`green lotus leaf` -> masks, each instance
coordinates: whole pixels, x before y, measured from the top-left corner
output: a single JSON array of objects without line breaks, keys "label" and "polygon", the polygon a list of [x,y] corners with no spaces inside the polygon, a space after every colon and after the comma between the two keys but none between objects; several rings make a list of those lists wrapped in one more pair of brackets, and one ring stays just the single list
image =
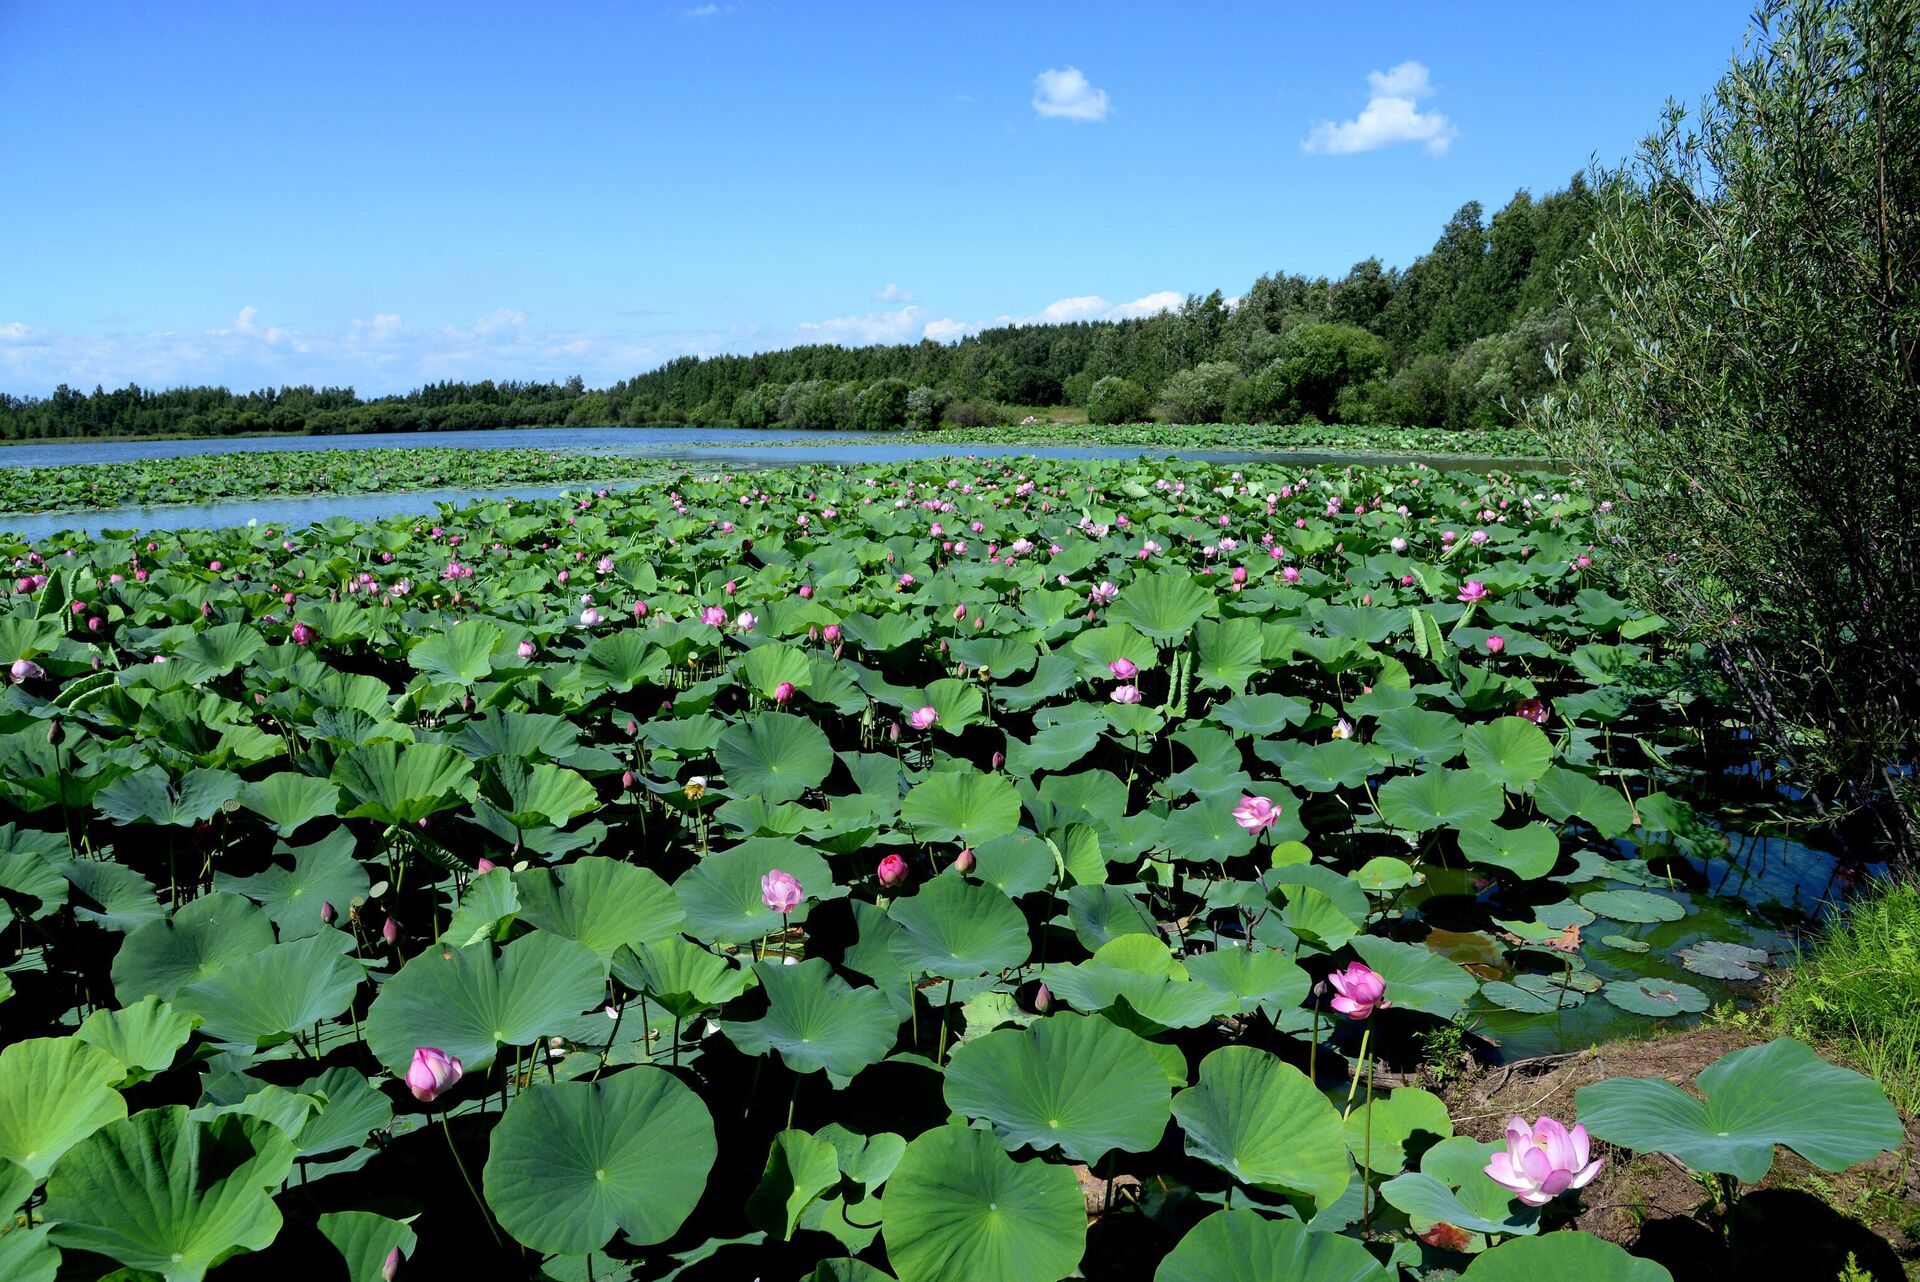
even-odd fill
[{"label": "green lotus leaf", "polygon": [[499,812],[504,821],[515,828],[562,827],[575,818],[599,808],[600,803],[593,786],[577,772],[558,765],[532,763],[514,756],[488,760],[479,795]]},{"label": "green lotus leaf", "polygon": [[0,1157],[26,1170],[36,1180],[45,1177],[65,1152],[104,1126],[126,1116],[126,1102],[114,1087],[125,1075],[126,1067],[119,1059],[88,1042],[72,1037],[19,1040],[0,1051]]},{"label": "green lotus leaf", "polygon": [[283,771],[245,785],[238,796],[242,807],[261,816],[278,835],[287,838],[310,820],[336,815],[340,802],[340,789],[328,780],[292,771]]},{"label": "green lotus leaf", "polygon": [[553,1254],[581,1254],[602,1248],[618,1230],[633,1244],[643,1246],[665,1240],[679,1229],[702,1195],[718,1149],[711,1114],[697,1095],[667,1070],[636,1066],[597,1080],[543,1084],[519,1092],[493,1131],[482,1180],[487,1202],[507,1233],[533,1250]]},{"label": "green lotus leaf", "polygon": [[680,877],[673,887],[684,912],[684,929],[700,941],[716,944],[745,943],[765,938],[781,929],[782,915],[766,908],[760,879],[776,868],[797,878],[807,898],[787,916],[790,924],[804,922],[817,901],[845,893],[833,883],[831,870],[820,854],[794,841],[774,838],[755,838],[703,859]]},{"label": "green lotus leaf", "polygon": [[594,638],[579,666],[579,678],[587,688],[624,692],[659,677],[670,661],[667,652],[652,643],[645,632],[638,629],[623,629]]},{"label": "green lotus leaf", "polygon": [[754,646],[736,659],[736,667],[748,686],[764,699],[773,699],[781,683],[790,683],[797,689],[806,689],[813,681],[813,667],[806,653],[793,645],[774,642]]},{"label": "green lotus leaf", "polygon": [[17,1227],[0,1237],[0,1277],[10,1282],[56,1282],[62,1261],[62,1254],[50,1241],[52,1225],[42,1224],[34,1228]]},{"label": "green lotus leaf", "polygon": [[460,948],[499,938],[501,924],[517,916],[521,906],[519,890],[513,872],[506,868],[496,868],[471,879],[440,937],[441,942]]},{"label": "green lotus leaf", "polygon": [[1790,1038],[1730,1052],[1698,1075],[1703,1102],[1664,1079],[1611,1079],[1578,1089],[1575,1100],[1579,1118],[1594,1137],[1634,1150],[1669,1152],[1694,1170],[1729,1174],[1748,1184],[1758,1183],[1772,1166],[1775,1145],[1784,1145],[1823,1170],[1841,1171],[1902,1145],[1905,1133],[1898,1114],[1874,1080],[1824,1061],[1806,1045]]},{"label": "green lotus leaf", "polygon": [[116,998],[124,1007],[150,995],[172,1003],[188,985],[213,978],[228,966],[245,962],[276,943],[273,926],[266,914],[245,898],[235,894],[217,893],[196,898],[179,908],[171,918],[151,921],[129,933],[116,953],[111,970]]},{"label": "green lotus leaf", "polygon": [[417,1245],[416,1233],[406,1224],[379,1214],[362,1211],[322,1213],[317,1218],[317,1228],[339,1252],[346,1263],[349,1282],[385,1282],[383,1268],[391,1252],[398,1250],[403,1260],[411,1257]]},{"label": "green lotus leaf", "polygon": [[838,1154],[833,1145],[804,1131],[788,1129],[775,1134],[761,1179],[745,1206],[747,1221],[782,1241],[790,1240],[805,1210],[840,1181]]},{"label": "green lotus leaf", "polygon": [[616,953],[611,964],[614,974],[631,987],[644,992],[679,1018],[688,1018],[719,1005],[742,993],[754,980],[754,972],[676,936]]},{"label": "green lotus leaf", "polygon": [[972,875],[984,883],[995,886],[1005,895],[1015,898],[1047,888],[1055,882],[1058,868],[1053,846],[1032,832],[1021,830],[1004,836],[990,839],[975,847],[976,867]]},{"label": "green lotus leaf", "polygon": [[298,1133],[299,1156],[304,1158],[368,1144],[370,1136],[383,1131],[393,1122],[393,1103],[361,1072],[348,1068],[330,1068],[295,1087],[298,1096],[316,1104]]},{"label": "green lotus leaf", "polygon": [[211,1267],[239,1251],[263,1251],[276,1237],[283,1221],[270,1193],[293,1169],[294,1147],[279,1128],[260,1118],[229,1115],[206,1121],[191,1120],[185,1107],[173,1106],[148,1110],[114,1122],[79,1143],[61,1159],[48,1183],[45,1215],[53,1225],[52,1240],[63,1248],[94,1252],[132,1269],[159,1275],[168,1282],[198,1282]]},{"label": "green lotus leaf", "polygon": [[825,733],[811,721],[790,714],[766,712],[731,727],[722,734],[714,752],[729,788],[736,794],[759,796],[770,802],[792,801],[824,782],[834,762],[831,745]]},{"label": "green lotus leaf", "polygon": [[1193,674],[1196,683],[1204,687],[1223,687],[1242,694],[1251,678],[1263,670],[1263,636],[1260,624],[1252,619],[1236,618],[1218,622],[1203,621],[1196,624],[1193,630],[1196,652]]},{"label": "green lotus leaf", "polygon": [[1352,1177],[1340,1116],[1303,1073],[1266,1052],[1251,1047],[1230,1046],[1212,1052],[1201,1062],[1198,1082],[1175,1096],[1172,1112],[1183,1128],[1187,1152],[1220,1168],[1235,1179],[1264,1189],[1304,1195],[1324,1209],[1341,1195]]},{"label": "green lotus leaf", "polygon": [[1581,1282],[1673,1282],[1673,1275],[1658,1263],[1632,1255],[1618,1245],[1583,1232],[1571,1231],[1512,1239],[1476,1257],[1463,1276],[1464,1282],[1538,1282],[1543,1278],[1577,1279]]},{"label": "green lotus leaf", "polygon": [[1372,739],[1373,746],[1387,750],[1395,760],[1406,762],[1423,761],[1435,768],[1460,755],[1463,745],[1463,729],[1458,719],[1449,713],[1415,708],[1402,708],[1380,714]]},{"label": "green lotus leaf", "polygon": [[331,776],[357,804],[345,813],[348,818],[369,818],[398,827],[409,827],[438,812],[472,799],[478,790],[469,761],[454,749],[441,744],[402,744],[380,741],[351,749],[336,762]]},{"label": "green lotus leaf", "polygon": [[1479,991],[1481,997],[1505,1009],[1531,1014],[1542,1014],[1575,1009],[1585,1002],[1585,994],[1570,988],[1561,982],[1559,976],[1527,973],[1518,973],[1509,981],[1494,981],[1482,984]]},{"label": "green lotus leaf", "polygon": [[588,856],[556,871],[533,870],[516,877],[521,919],[541,929],[582,943],[608,962],[621,947],[633,948],[665,940],[675,935],[686,913],[670,887],[650,870],[604,857]]},{"label": "green lotus leaf", "polygon": [[769,1002],[765,1016],[754,1021],[721,1020],[720,1029],[748,1056],[778,1051],[786,1065],[795,1072],[825,1071],[837,1089],[866,1067],[880,1061],[893,1049],[899,1029],[885,995],[873,987],[854,988],[838,977],[825,959],[812,958],[791,967],[770,961],[757,964],[754,970]]},{"label": "green lotus leaf", "polygon": [[1075,1271],[1085,1248],[1086,1214],[1079,1183],[1066,1167],[1035,1161],[1015,1162],[990,1134],[954,1125],[931,1129],[912,1141],[890,1178],[881,1211],[882,1233],[889,1262],[901,1282],[1060,1282]]},{"label": "green lotus leaf", "polygon": [[1049,969],[1048,982],[1055,996],[1083,1012],[1112,1011],[1121,1024],[1151,1035],[1170,1027],[1197,1027],[1240,1005],[1239,996],[1193,980],[1159,937],[1130,933],[1110,940],[1086,961],[1070,967]]},{"label": "green lotus leaf", "polygon": [[1534,880],[1549,873],[1559,860],[1560,847],[1558,834],[1545,824],[1533,823],[1516,828],[1504,828],[1489,824],[1462,826],[1459,831],[1459,843],[1462,855],[1472,862],[1505,869],[1521,880]]},{"label": "green lotus leaf", "polygon": [[1505,716],[1490,722],[1471,725],[1465,728],[1464,743],[1468,767],[1496,779],[1508,791],[1519,793],[1542,777],[1551,763],[1552,747],[1546,735],[1532,722],[1517,716]]},{"label": "green lotus leaf", "polygon": [[955,1050],[945,1073],[944,1088],[948,1107],[969,1117],[986,1119],[1011,1153],[1027,1145],[1040,1153],[1055,1147],[1072,1160],[1093,1164],[1110,1151],[1145,1152],[1157,1146],[1169,1120],[1171,1091],[1165,1075],[1144,1041],[1098,1016],[1063,1014],[1035,1021],[1028,1029],[1004,1029],[971,1039]]},{"label": "green lotus leaf", "polygon": [[494,671],[491,657],[505,635],[499,626],[484,618],[472,618],[436,632],[414,645],[407,653],[407,661],[414,669],[440,681],[463,685],[471,685],[488,677]]},{"label": "green lotus leaf", "polygon": [[887,914],[901,928],[890,943],[896,961],[910,972],[954,979],[993,974],[1025,963],[1032,947],[1025,917],[999,890],[949,874],[930,879],[912,896],[894,901]]},{"label": "green lotus leaf", "polygon": [[1384,1095],[1375,1095],[1371,1103],[1357,1106],[1345,1119],[1346,1142],[1356,1163],[1379,1175],[1395,1175],[1437,1142],[1453,1136],[1453,1127],[1445,1104],[1439,1097],[1419,1088],[1403,1087]]},{"label": "green lotus leaf", "polygon": [[1636,1014],[1658,1017],[1697,1013],[1707,1010],[1711,1004],[1707,996],[1697,988],[1679,981],[1650,977],[1611,981],[1601,990],[1607,1001],[1620,1008]]},{"label": "green lotus leaf", "polygon": [[62,864],[59,870],[70,886],[69,903],[77,918],[95,923],[106,929],[128,933],[165,916],[166,910],[158,901],[155,885],[133,868],[103,859],[75,859]]},{"label": "green lotus leaf", "polygon": [[188,1012],[177,1010],[154,996],[148,996],[122,1009],[96,1009],[82,1022],[75,1036],[109,1054],[131,1071],[127,1080],[140,1080],[168,1069],[201,1020]]},{"label": "green lotus leaf", "polygon": [[1307,972],[1280,950],[1223,946],[1187,957],[1184,965],[1191,978],[1235,1000],[1237,1014],[1260,1009],[1275,1017],[1282,1011],[1296,1007],[1306,998],[1312,981]]},{"label": "green lotus leaf", "polygon": [[1633,826],[1633,809],[1619,790],[1590,777],[1558,766],[1549,767],[1534,786],[1534,798],[1541,811],[1552,819],[1564,821],[1576,816],[1592,825],[1601,836],[1609,839],[1625,835]]},{"label": "green lotus leaf", "polygon": [[353,951],[353,937],[331,928],[317,935],[265,948],[242,964],[223,967],[216,975],[183,988],[176,999],[181,1008],[202,1017],[204,1034],[215,1040],[253,1046],[279,1041],[318,1022],[344,1013],[364,975],[361,965],[343,954]]},{"label": "green lotus leaf", "polygon": [[497,950],[485,943],[457,950],[434,945],[411,959],[383,986],[361,1025],[370,1051],[394,1076],[404,1076],[417,1047],[436,1047],[461,1060],[469,1075],[488,1067],[500,1045],[521,1046],[570,1026],[581,1012],[605,1000],[605,967],[590,948],[538,930]]},{"label": "green lotus leaf", "polygon": [[128,775],[102,788],[93,799],[96,810],[119,824],[147,823],[187,828],[207,820],[239,796],[243,783],[238,776],[222,770],[194,769],[183,775],[176,787],[165,769],[153,768]]},{"label": "green lotus leaf", "polygon": [[1490,824],[1502,814],[1505,803],[1500,784],[1486,776],[1471,770],[1430,769],[1416,774],[1397,776],[1381,786],[1378,795],[1379,814],[1388,824],[1414,834],[1442,826],[1461,828]]},{"label": "green lotus leaf", "polygon": [[1478,983],[1467,970],[1421,945],[1404,943],[1377,936],[1356,936],[1349,945],[1368,966],[1381,975],[1387,984],[1386,996],[1396,1008],[1420,1011],[1447,1020],[1457,1019],[1478,988]]},{"label": "green lotus leaf", "polygon": [[1621,890],[1590,892],[1579,897],[1580,905],[1598,916],[1624,923],[1645,923],[1679,921],[1687,915],[1686,907],[1674,899],[1647,891]]},{"label": "green lotus leaf", "polygon": [[1012,784],[1004,777],[973,770],[935,772],[913,787],[901,804],[901,818],[922,842],[947,842],[970,846],[1013,833],[1019,827],[1020,799]]},{"label": "green lotus leaf", "polygon": [[1259,737],[1277,735],[1289,727],[1302,724],[1311,713],[1311,705],[1305,701],[1285,694],[1265,693],[1261,694],[1241,694],[1214,707],[1209,715],[1230,728]]},{"label": "green lotus leaf", "polygon": [[[241,894],[260,904],[283,941],[317,934],[328,927],[321,910],[328,903],[342,916],[371,889],[365,867],[354,858],[355,846],[352,833],[343,828],[312,844],[293,848],[277,847],[274,862],[262,872],[246,878],[235,878],[223,873],[215,875],[215,890]],[[291,855],[291,868],[283,859]]]},{"label": "green lotus leaf", "polygon": [[1251,1210],[1226,1210],[1207,1216],[1186,1233],[1158,1266],[1153,1282],[1389,1282],[1390,1276],[1361,1243],[1334,1233],[1313,1231],[1298,1221],[1272,1218]]},{"label": "green lotus leaf", "polygon": [[1212,593],[1199,586],[1190,575],[1172,572],[1160,572],[1134,576],[1108,613],[1109,621],[1131,625],[1143,635],[1159,641],[1174,643],[1183,641],[1201,618],[1216,611],[1217,599]]}]

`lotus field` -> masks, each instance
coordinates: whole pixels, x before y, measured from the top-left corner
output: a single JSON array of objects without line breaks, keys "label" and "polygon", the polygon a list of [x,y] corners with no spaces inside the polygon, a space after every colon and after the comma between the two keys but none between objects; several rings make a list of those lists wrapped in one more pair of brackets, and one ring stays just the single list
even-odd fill
[{"label": "lotus field", "polygon": [[1504,1143],[1470,1139],[1408,1072],[1450,1027],[1561,1027],[1603,1009],[1652,1020],[1705,1009],[1713,982],[1751,976],[1752,951],[1729,939],[1661,942],[1698,904],[1674,877],[1727,850],[1711,809],[1679,785],[1715,713],[1676,694],[1662,622],[1623,605],[1596,545],[1596,504],[1552,475],[1265,466],[944,461],[679,478],[658,489],[444,509],[442,517],[19,544],[0,657],[12,666],[1,734],[0,1175],[13,1227],[0,1236],[0,1278],[682,1278],[1038,1282],[1075,1277],[1191,1282],[1383,1282],[1390,1277],[1653,1282],[1668,1271],[1568,1226],[1584,1185],[1628,1150],[1664,1153],[1731,1192],[1766,1175],[1779,1144],[1832,1171],[1901,1144],[1901,1122],[1876,1085],[1787,1039],[1733,1052],[1690,1084],[1616,1078],[1579,1091],[1577,1116],[1512,1118]]}]

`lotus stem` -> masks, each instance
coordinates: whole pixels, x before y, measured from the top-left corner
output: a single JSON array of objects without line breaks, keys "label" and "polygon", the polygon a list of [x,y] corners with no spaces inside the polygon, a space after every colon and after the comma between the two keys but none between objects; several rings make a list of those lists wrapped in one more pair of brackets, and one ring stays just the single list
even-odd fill
[{"label": "lotus stem", "polygon": [[1315,993],[1313,1004],[1313,1028],[1309,1051],[1309,1080],[1317,1088],[1317,1053],[1320,1034],[1321,1006],[1319,995]]},{"label": "lotus stem", "polygon": [[1368,1062],[1371,1030],[1370,1022],[1364,1030],[1358,1062],[1350,1082],[1343,1119],[1350,1114],[1355,1095],[1360,1084],[1361,1076]]},{"label": "lotus stem", "polygon": [[441,1123],[453,1161],[476,1204],[497,1248],[503,1245],[489,1209],[471,1179],[452,1137],[447,1111],[443,1108],[440,1113]]},{"label": "lotus stem", "polygon": [[1363,1207],[1362,1228],[1363,1234],[1368,1230],[1370,1218],[1370,1199],[1371,1187],[1369,1179],[1371,1150],[1371,1109],[1374,1071],[1372,1061],[1368,1060],[1366,1064],[1367,1083],[1364,1126],[1362,1175],[1363,1193]]},{"label": "lotus stem", "polygon": [[955,981],[950,977],[947,987],[940,1025],[936,1063],[944,1063],[952,998]]}]

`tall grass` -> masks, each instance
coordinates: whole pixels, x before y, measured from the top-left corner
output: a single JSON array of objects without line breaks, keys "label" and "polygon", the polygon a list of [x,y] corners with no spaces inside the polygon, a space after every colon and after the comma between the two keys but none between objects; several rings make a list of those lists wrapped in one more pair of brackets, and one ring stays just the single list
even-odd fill
[{"label": "tall grass", "polygon": [[1873,885],[1830,921],[1822,935],[1789,976],[1774,1004],[1773,1016],[1782,1031],[1825,1046],[1854,1061],[1882,1084],[1890,1099],[1905,1112],[1920,1110],[1920,882],[1902,877]]}]

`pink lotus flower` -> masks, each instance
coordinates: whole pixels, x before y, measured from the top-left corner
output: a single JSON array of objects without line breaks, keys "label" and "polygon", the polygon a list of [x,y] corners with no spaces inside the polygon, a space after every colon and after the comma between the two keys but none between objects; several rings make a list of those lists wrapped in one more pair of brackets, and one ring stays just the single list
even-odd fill
[{"label": "pink lotus flower", "polygon": [[1544,701],[1534,698],[1520,701],[1513,709],[1513,714],[1539,726],[1545,726],[1550,718],[1549,710]]},{"label": "pink lotus flower", "polygon": [[1137,675],[1138,666],[1131,660],[1123,656],[1113,661],[1107,666],[1114,677],[1123,680],[1130,680]]},{"label": "pink lotus flower", "polygon": [[700,622],[710,626],[721,627],[725,626],[728,616],[724,607],[716,606],[703,607],[700,613]]},{"label": "pink lotus flower", "polygon": [[1368,1018],[1376,1008],[1388,1008],[1392,1003],[1385,998],[1386,982],[1381,976],[1362,963],[1356,961],[1348,965],[1344,970],[1331,973],[1327,981],[1337,994],[1329,1003],[1334,1009],[1357,1020]]},{"label": "pink lotus flower", "polygon": [[897,854],[890,854],[880,861],[877,870],[877,876],[883,887],[890,889],[896,888],[908,881],[909,869],[905,860]]},{"label": "pink lotus flower", "polygon": [[758,622],[757,617],[750,611],[741,611],[734,621],[734,626],[737,632],[744,634],[753,632]]},{"label": "pink lotus flower", "polygon": [[1496,635],[1486,637],[1485,644],[1487,651],[1491,654],[1497,655],[1503,652],[1506,644],[1503,637]]},{"label": "pink lotus flower", "polygon": [[963,621],[967,615],[967,607],[963,604],[955,606],[952,617],[955,622]]},{"label": "pink lotus flower", "polygon": [[1485,586],[1481,581],[1468,580],[1463,585],[1457,597],[1458,601],[1464,604],[1473,604],[1483,600],[1489,595]]},{"label": "pink lotus flower", "polygon": [[1524,1204],[1542,1206],[1567,1190],[1583,1188],[1593,1179],[1603,1164],[1602,1158],[1589,1161],[1590,1145],[1584,1126],[1576,1124],[1570,1131],[1554,1118],[1541,1116],[1531,1128],[1521,1116],[1512,1117],[1506,1127],[1507,1150],[1493,1154],[1484,1172],[1495,1183],[1515,1193]]},{"label": "pink lotus flower", "polygon": [[783,706],[793,699],[797,689],[791,681],[782,681],[776,686],[773,696],[776,703]]},{"label": "pink lotus flower", "polygon": [[938,720],[938,712],[931,704],[914,710],[909,714],[908,721],[914,730],[923,731],[930,729]]},{"label": "pink lotus flower", "polygon": [[1234,819],[1242,828],[1250,832],[1260,832],[1271,828],[1278,822],[1282,812],[1280,807],[1267,797],[1245,796],[1233,812]]},{"label": "pink lotus flower", "polygon": [[822,638],[828,645],[834,645],[840,642],[842,633],[839,624],[829,624],[822,629]]},{"label": "pink lotus flower", "polygon": [[419,1046],[414,1052],[412,1061],[405,1075],[406,1084],[413,1095],[423,1103],[431,1103],[440,1095],[452,1089],[462,1078],[464,1071],[460,1060],[437,1048]]},{"label": "pink lotus flower", "polygon": [[310,626],[303,622],[296,622],[291,631],[291,639],[294,644],[300,646],[310,645],[317,637],[316,631]]},{"label": "pink lotus flower", "polygon": [[580,619],[581,626],[592,627],[597,625],[603,620],[600,612],[595,608],[590,606],[581,612]]},{"label": "pink lotus flower", "polygon": [[26,681],[39,679],[44,676],[44,670],[37,664],[24,658],[14,661],[10,668],[10,676],[13,683],[20,684]]},{"label": "pink lotus flower", "polygon": [[1282,581],[1288,584],[1297,584],[1300,579],[1300,572],[1297,567],[1287,566],[1282,571]]},{"label": "pink lotus flower", "polygon": [[1118,596],[1118,587],[1109,581],[1103,581],[1090,590],[1090,603],[1096,607],[1104,607],[1110,605]]},{"label": "pink lotus flower", "polygon": [[1136,685],[1130,683],[1118,686],[1110,693],[1110,699],[1117,704],[1128,705],[1139,704],[1142,700],[1142,694]]},{"label": "pink lotus flower", "polygon": [[523,660],[529,660],[535,657],[537,650],[534,642],[529,639],[520,641],[517,648],[518,656]]},{"label": "pink lotus flower", "polygon": [[790,874],[778,869],[772,869],[761,878],[761,886],[764,904],[771,911],[787,914],[801,903],[805,896],[799,881]]}]

